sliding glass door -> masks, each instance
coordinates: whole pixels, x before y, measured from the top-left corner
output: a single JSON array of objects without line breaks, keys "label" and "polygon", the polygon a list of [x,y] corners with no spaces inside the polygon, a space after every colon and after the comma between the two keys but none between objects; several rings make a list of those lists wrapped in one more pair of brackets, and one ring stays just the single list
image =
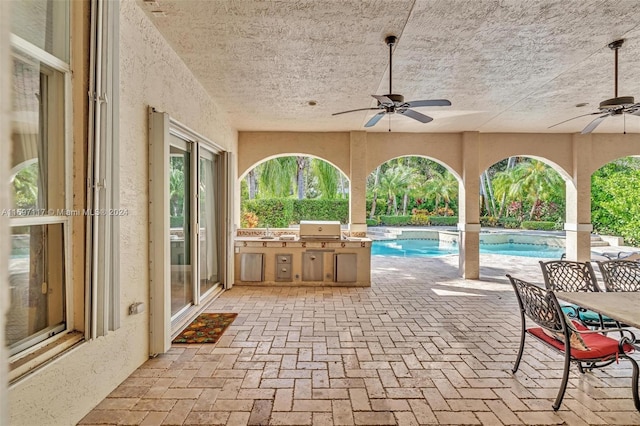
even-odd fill
[{"label": "sliding glass door", "polygon": [[150,300],[150,353],[155,354],[166,352],[170,347],[172,338],[186,326],[222,290],[223,282],[228,279],[226,230],[225,213],[230,207],[226,201],[230,193],[225,186],[229,184],[227,155],[211,141],[174,120],[166,113],[151,108],[150,113],[150,175],[149,246],[151,295]]},{"label": "sliding glass door", "polygon": [[170,228],[169,232],[171,275],[170,281],[171,289],[171,315],[172,319],[178,316],[186,309],[194,303],[194,273],[192,261],[193,257],[191,243],[192,239],[191,212],[191,171],[192,143],[172,135],[170,144],[169,169],[169,216]]},{"label": "sliding glass door", "polygon": [[218,236],[218,226],[216,210],[218,206],[216,200],[217,190],[216,192],[217,179],[216,156],[211,152],[201,147],[200,151],[199,172],[199,242],[199,292],[202,297],[213,289],[220,279],[219,275]]}]

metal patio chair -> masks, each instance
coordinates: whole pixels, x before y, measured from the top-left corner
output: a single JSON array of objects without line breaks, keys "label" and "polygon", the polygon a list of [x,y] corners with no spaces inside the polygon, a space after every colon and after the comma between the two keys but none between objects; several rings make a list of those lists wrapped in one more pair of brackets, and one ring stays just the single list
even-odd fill
[{"label": "metal patio chair", "polygon": [[[545,285],[548,290],[556,291],[577,292],[597,292],[602,290],[598,285],[594,270],[590,262],[581,262],[562,260],[554,260],[550,261],[539,261],[541,267]],[[586,325],[590,327],[609,328],[620,326],[612,319],[576,305],[564,304],[562,306],[563,311],[572,318],[577,318]]]},{"label": "metal patio chair", "polygon": [[[623,328],[591,330],[577,320],[572,320],[568,322],[553,292],[511,276],[507,274],[516,294],[520,311],[522,328],[519,350],[512,372],[517,373],[523,354],[526,334],[531,335],[549,347],[564,355],[564,368],[562,380],[556,399],[552,406],[554,410],[558,410],[562,402],[568,382],[570,363],[575,362],[578,366],[580,373],[584,373],[582,363],[589,364],[591,369],[604,367],[622,358],[628,359],[632,365],[632,395],[635,407],[640,412],[640,399],[638,389],[639,368],[635,360],[626,355],[634,350],[631,337],[623,336],[619,341],[605,335],[612,331],[624,333],[629,331]],[[527,320],[533,321],[537,326],[527,328]],[[584,346],[573,343],[579,339]]]},{"label": "metal patio chair", "polygon": [[605,285],[606,291],[617,292],[636,292],[640,291],[640,262],[635,260],[618,259],[606,261],[597,261]]}]

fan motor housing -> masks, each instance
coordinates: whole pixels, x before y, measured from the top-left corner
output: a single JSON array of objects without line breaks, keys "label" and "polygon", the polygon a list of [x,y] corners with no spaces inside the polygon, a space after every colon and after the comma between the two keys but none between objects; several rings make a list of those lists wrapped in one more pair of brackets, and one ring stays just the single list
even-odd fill
[{"label": "fan motor housing", "polygon": [[618,97],[605,100],[600,103],[599,108],[602,110],[608,110],[628,107],[634,104],[634,97],[630,96],[624,96],[622,97]]},{"label": "fan motor housing", "polygon": [[404,96],[399,94],[387,94],[383,96],[385,96],[395,103],[396,104],[400,104],[404,103]]}]

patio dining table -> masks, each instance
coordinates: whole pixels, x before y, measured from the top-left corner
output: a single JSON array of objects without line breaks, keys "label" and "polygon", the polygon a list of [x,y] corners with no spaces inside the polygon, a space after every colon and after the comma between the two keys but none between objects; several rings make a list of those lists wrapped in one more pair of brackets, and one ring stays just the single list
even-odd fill
[{"label": "patio dining table", "polygon": [[561,300],[572,303],[607,316],[627,325],[636,328],[640,328],[640,292],[555,292],[556,297]]}]

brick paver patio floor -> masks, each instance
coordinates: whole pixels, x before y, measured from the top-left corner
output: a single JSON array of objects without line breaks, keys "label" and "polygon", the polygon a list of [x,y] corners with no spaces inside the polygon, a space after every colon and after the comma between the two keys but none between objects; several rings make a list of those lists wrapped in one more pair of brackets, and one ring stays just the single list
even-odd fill
[{"label": "brick paver patio floor", "polygon": [[536,259],[481,254],[481,281],[459,279],[456,256],[423,259],[374,257],[372,261],[372,284],[371,288],[236,287],[224,293],[207,308],[207,312],[237,312],[239,316],[216,345],[174,345],[168,353],[148,360],[79,423],[83,424],[132,424],[325,425],[512,424],[627,425],[640,424],[640,414],[634,408],[630,387],[631,369],[628,361],[581,375],[574,365],[563,404],[557,413],[551,407],[562,376],[562,357],[529,338],[518,374],[511,373],[519,342],[520,322],[515,295],[504,273],[539,283],[544,282]]}]

